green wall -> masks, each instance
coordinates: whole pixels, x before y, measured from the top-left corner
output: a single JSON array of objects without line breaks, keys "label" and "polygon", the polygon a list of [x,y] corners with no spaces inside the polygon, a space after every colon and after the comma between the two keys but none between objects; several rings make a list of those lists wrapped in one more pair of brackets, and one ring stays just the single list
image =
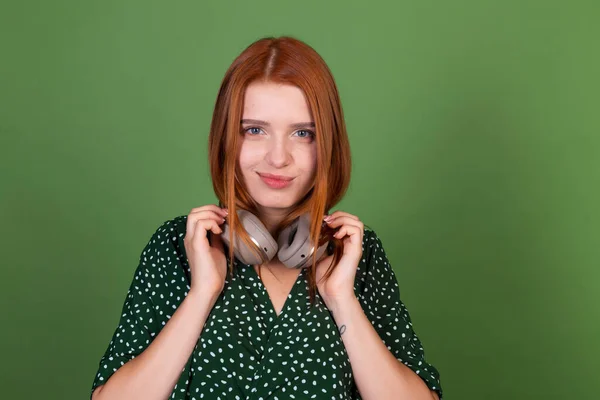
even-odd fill
[{"label": "green wall", "polygon": [[88,2],[52,1],[0,3],[0,105],[1,329],[0,398],[86,399],[98,362],[116,326],[124,298],[143,246],[161,222],[215,200],[209,180],[206,153],[208,128],[217,90],[226,68],[241,50],[261,36],[291,34],[309,43],[326,59],[338,81],[355,161],[351,187],[339,208],[357,215],[379,234],[400,281],[401,292],[430,361],[439,368],[447,399],[597,399],[600,322],[600,221],[599,12],[596,2],[498,1],[316,1],[289,2],[117,1]]}]

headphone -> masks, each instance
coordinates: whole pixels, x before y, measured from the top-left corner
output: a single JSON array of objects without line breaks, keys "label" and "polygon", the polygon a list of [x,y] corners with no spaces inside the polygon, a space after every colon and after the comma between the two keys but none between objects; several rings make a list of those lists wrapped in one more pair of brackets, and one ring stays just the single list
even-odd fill
[{"label": "headphone", "polygon": [[[243,227],[249,235],[251,240],[257,245],[261,252],[270,262],[276,254],[281,262],[289,269],[299,269],[308,266],[308,262],[313,254],[314,247],[310,239],[310,219],[308,213],[300,216],[282,230],[276,242],[257,216],[246,210],[238,210],[237,214]],[[262,260],[234,234],[234,254],[242,262],[250,265],[261,264]],[[223,231],[220,236],[224,243],[229,247],[229,227],[226,221],[223,225]],[[328,247],[329,241],[319,246],[316,252],[317,260],[324,254]]]}]

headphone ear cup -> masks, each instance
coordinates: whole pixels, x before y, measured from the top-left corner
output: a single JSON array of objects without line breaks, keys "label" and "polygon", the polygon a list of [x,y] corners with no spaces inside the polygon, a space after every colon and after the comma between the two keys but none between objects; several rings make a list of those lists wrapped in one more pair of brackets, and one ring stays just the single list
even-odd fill
[{"label": "headphone ear cup", "polygon": [[[308,214],[304,214],[298,218],[281,232],[278,238],[278,248],[279,246],[278,256],[279,260],[288,268],[302,268],[306,266],[311,258],[314,249],[310,240],[310,220]],[[327,248],[327,244],[323,244],[317,251],[317,259],[321,256]]]},{"label": "headphone ear cup", "polygon": [[[277,254],[278,246],[276,242],[262,223],[254,214],[246,210],[238,210],[237,214],[243,227],[249,235],[251,240],[260,248],[260,250],[267,260],[271,260]],[[263,260],[256,256],[255,253],[242,242],[238,236],[234,234],[234,255],[243,263],[249,265],[261,264]],[[229,236],[229,226],[225,221],[221,238],[226,245],[230,247]]]}]

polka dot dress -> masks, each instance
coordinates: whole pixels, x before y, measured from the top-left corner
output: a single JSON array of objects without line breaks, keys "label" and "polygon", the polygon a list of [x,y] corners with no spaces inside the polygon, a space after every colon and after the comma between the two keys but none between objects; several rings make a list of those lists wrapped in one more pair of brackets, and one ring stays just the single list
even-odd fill
[{"label": "polka dot dress", "polygon": [[[195,347],[171,395],[170,399],[281,399],[360,399],[353,377],[351,365],[342,340],[331,314],[317,293],[315,307],[310,307],[307,279],[304,270],[300,273],[286,300],[280,315],[276,314],[267,292],[253,267],[234,259],[234,278],[227,276],[224,289],[213,307]],[[144,351],[169,320],[190,289],[190,272],[183,242],[186,230],[187,216],[180,216],[161,224],[143,250],[123,307],[119,323],[105,353],[102,357],[91,390],[105,383],[118,368]],[[407,309],[400,300],[398,283],[378,237],[370,228],[364,228],[363,257],[356,274],[355,292],[365,313],[392,354],[419,375],[430,389],[442,396],[438,370],[425,361],[423,346],[413,330]]]}]

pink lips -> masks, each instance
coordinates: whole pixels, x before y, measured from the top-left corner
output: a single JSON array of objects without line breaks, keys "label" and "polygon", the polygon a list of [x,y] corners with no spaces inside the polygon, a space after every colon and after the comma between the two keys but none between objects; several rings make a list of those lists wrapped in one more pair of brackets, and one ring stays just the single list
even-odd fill
[{"label": "pink lips", "polygon": [[290,185],[293,179],[294,178],[279,175],[267,174],[259,173],[259,175],[264,182],[270,187],[276,189],[281,189],[286,187]]}]

